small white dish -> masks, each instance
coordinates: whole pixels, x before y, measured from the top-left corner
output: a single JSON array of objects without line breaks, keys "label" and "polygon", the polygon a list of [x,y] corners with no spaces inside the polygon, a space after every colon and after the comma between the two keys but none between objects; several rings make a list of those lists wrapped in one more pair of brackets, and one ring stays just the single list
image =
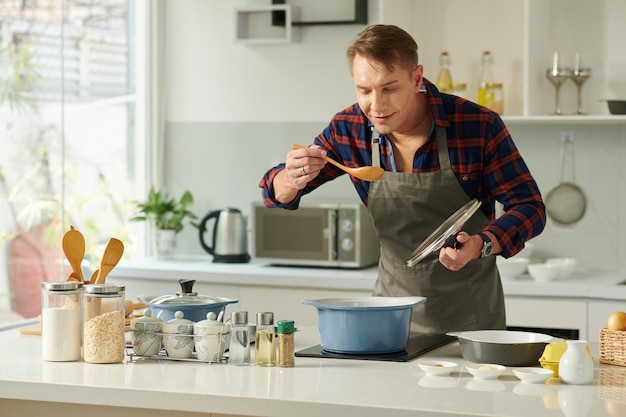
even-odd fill
[{"label": "small white dish", "polygon": [[557,265],[544,263],[538,263],[536,264],[529,264],[527,268],[530,276],[537,282],[548,282],[554,280],[557,276],[561,268]]},{"label": "small white dish", "polygon": [[524,367],[513,369],[514,375],[518,378],[524,383],[539,383],[543,382],[554,375],[552,370],[540,367]]},{"label": "small white dish", "polygon": [[499,256],[496,260],[496,263],[499,271],[502,278],[513,278],[518,275],[524,274],[526,272],[529,262],[529,258],[522,258],[514,257],[506,259]]},{"label": "small white dish", "polygon": [[576,267],[577,263],[576,258],[570,258],[564,257],[562,258],[551,258],[547,259],[545,263],[549,265],[555,265],[559,268],[559,272],[557,274],[556,279],[566,279],[570,277],[573,273]]},{"label": "small white dish", "polygon": [[470,374],[479,379],[496,379],[503,373],[506,368],[505,366],[497,364],[484,364],[470,364],[466,365],[466,368]]},{"label": "small white dish", "polygon": [[422,371],[431,376],[443,376],[448,375],[458,366],[456,362],[437,360],[425,360],[418,362],[418,365]]}]

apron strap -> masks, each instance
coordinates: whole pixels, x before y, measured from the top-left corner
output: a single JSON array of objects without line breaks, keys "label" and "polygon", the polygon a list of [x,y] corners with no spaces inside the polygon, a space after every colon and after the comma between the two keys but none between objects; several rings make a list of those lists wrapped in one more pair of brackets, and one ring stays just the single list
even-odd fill
[{"label": "apron strap", "polygon": [[440,126],[436,126],[436,130],[435,130],[439,161],[441,170],[447,169],[451,169],[449,154],[447,143],[447,136],[444,127]]}]

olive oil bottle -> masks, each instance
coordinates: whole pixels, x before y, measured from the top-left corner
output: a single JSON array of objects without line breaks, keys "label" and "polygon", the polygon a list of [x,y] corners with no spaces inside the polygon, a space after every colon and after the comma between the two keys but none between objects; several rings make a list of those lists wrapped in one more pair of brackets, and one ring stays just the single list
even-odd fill
[{"label": "olive oil bottle", "polygon": [[276,342],[274,324],[274,315],[270,312],[266,312],[262,313],[257,313],[256,320],[255,354],[255,365],[260,366],[271,367],[276,366]]}]

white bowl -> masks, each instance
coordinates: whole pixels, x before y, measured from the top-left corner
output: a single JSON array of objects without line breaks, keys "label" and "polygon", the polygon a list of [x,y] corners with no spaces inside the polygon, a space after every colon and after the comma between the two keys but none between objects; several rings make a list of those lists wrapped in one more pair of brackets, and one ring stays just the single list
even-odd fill
[{"label": "white bowl", "polygon": [[422,371],[431,376],[440,376],[449,375],[457,367],[457,363],[448,361],[428,360],[418,362],[418,365]]},{"label": "white bowl", "polygon": [[538,263],[536,264],[529,264],[527,268],[530,275],[535,281],[544,282],[551,281],[555,279],[560,270],[560,266],[543,263]]},{"label": "white bowl", "polygon": [[543,382],[549,378],[553,376],[553,370],[547,369],[540,367],[523,367],[513,369],[514,375],[519,378],[522,382],[527,383],[538,383]]},{"label": "white bowl", "polygon": [[569,277],[574,271],[576,267],[577,263],[576,258],[569,258],[565,257],[563,258],[551,258],[547,259],[545,263],[551,265],[555,265],[559,267],[559,271],[555,279],[565,279]]},{"label": "white bowl", "polygon": [[506,368],[505,366],[497,364],[478,363],[476,364],[470,364],[466,365],[466,368],[470,374],[479,379],[496,379],[503,373]]},{"label": "white bowl", "polygon": [[501,257],[497,257],[496,262],[497,262],[497,266],[501,276],[504,278],[511,278],[525,273],[527,269],[529,262],[528,258],[521,258],[514,257],[506,259]]}]

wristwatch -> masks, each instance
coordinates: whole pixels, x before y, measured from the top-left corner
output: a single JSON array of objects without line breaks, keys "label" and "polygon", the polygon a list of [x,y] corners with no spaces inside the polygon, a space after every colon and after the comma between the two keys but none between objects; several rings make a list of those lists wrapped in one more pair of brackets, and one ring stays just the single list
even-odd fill
[{"label": "wristwatch", "polygon": [[483,233],[479,233],[478,235],[482,238],[483,242],[483,246],[480,253],[480,258],[483,258],[488,256],[492,254],[493,248],[493,244],[491,240],[487,235]]}]

